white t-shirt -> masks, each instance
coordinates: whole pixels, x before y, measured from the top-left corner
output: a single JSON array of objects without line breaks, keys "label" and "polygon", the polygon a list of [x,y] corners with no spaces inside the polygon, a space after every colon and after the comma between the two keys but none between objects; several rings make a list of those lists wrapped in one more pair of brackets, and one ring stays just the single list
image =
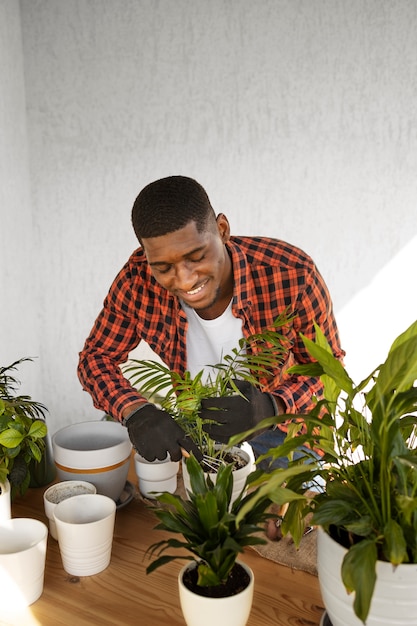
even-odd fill
[{"label": "white t-shirt", "polygon": [[219,364],[227,354],[231,354],[233,349],[239,347],[239,340],[243,337],[242,328],[242,320],[233,316],[232,311],[232,300],[225,311],[218,317],[211,320],[207,320],[200,318],[194,309],[182,303],[182,307],[187,316],[188,324],[188,328],[186,337],[187,353],[187,368],[193,377],[204,368],[206,380],[212,370],[206,366]]}]

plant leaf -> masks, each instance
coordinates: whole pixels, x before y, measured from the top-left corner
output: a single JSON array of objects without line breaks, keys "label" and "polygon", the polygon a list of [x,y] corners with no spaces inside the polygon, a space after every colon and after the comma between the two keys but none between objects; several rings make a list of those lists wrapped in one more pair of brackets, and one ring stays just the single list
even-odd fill
[{"label": "plant leaf", "polygon": [[372,540],[365,539],[353,545],[347,552],[343,560],[341,573],[343,582],[348,592],[355,591],[354,609],[356,616],[365,623],[369,611],[376,580],[376,572],[377,552],[376,543]]}]

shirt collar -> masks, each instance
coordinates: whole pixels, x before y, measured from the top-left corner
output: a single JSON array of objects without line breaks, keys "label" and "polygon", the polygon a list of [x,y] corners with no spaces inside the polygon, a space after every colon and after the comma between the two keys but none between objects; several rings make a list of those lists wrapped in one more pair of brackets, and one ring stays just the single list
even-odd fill
[{"label": "shirt collar", "polygon": [[231,239],[225,244],[231,257],[232,263],[234,286],[232,309],[238,312],[246,310],[252,306],[252,288],[253,290],[250,268],[246,257],[237,243]]}]

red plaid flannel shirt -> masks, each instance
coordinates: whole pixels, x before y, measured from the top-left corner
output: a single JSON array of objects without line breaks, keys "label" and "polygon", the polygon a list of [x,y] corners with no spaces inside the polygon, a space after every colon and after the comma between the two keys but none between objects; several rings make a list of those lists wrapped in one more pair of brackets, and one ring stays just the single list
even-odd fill
[{"label": "red plaid flannel shirt", "polygon": [[[234,315],[242,319],[243,335],[247,336],[271,328],[275,319],[289,307],[289,311],[296,314],[285,333],[292,346],[285,365],[275,372],[266,389],[283,400],[289,414],[302,413],[312,408],[312,396],[321,397],[322,385],[318,379],[285,374],[288,364],[309,362],[309,357],[299,336],[300,332],[314,340],[314,321],[322,328],[336,357],[342,359],[345,354],[341,348],[330,296],[325,283],[311,258],[299,249],[285,242],[268,238],[244,237],[232,237],[226,245],[232,260],[234,280],[232,310]],[[137,248],[112,283],[103,307],[80,354],[78,373],[82,386],[92,397],[95,407],[120,420],[123,409],[143,398],[122,374],[119,365],[127,361],[129,354],[141,340],[146,341],[170,369],[183,373],[186,368],[186,340],[187,320],[177,298],[160,286],[152,275],[142,248]]]}]

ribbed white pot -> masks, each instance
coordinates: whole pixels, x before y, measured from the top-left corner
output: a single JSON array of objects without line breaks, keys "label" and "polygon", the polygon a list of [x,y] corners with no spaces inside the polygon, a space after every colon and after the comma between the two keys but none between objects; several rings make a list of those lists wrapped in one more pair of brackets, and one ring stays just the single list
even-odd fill
[{"label": "ribbed white pot", "polygon": [[[232,472],[233,484],[231,503],[232,504],[241,492],[245,484],[247,476],[254,470],[254,456],[252,450],[248,444],[247,448],[239,447],[232,448],[232,452],[237,452],[247,461],[246,465]],[[191,485],[188,471],[186,465],[186,460],[183,458],[182,465],[182,470],[184,486],[186,490],[191,490]],[[216,473],[210,471],[210,477],[215,484],[217,476]]]},{"label": "ribbed white pot", "polygon": [[11,497],[10,482],[6,479],[5,483],[0,483],[0,523],[11,519]]},{"label": "ribbed white pot", "polygon": [[178,577],[179,593],[181,607],[185,621],[187,626],[245,626],[249,618],[253,600],[254,580],[254,576],[252,570],[245,564],[240,561],[236,561],[247,571],[250,577],[250,581],[246,589],[235,595],[223,598],[209,598],[196,594],[191,591],[184,585],[182,580],[184,572],[189,568],[195,567],[195,563],[187,563],[181,570]]},{"label": "ribbed white pot", "polygon": [[137,453],[135,453],[134,458],[135,471],[138,479],[139,490],[144,497],[154,499],[159,493],[164,492],[174,493],[177,487],[177,476],[179,468],[179,462],[171,461],[169,457],[162,461],[157,459],[153,461],[149,461]]},{"label": "ribbed white pot", "polygon": [[[417,564],[402,564],[394,569],[390,563],[379,561],[377,565],[377,579],[366,626],[417,626]],[[326,532],[319,528],[318,532],[317,557],[317,564],[320,587],[323,600],[327,612],[333,626],[363,626],[362,621],[357,618],[353,609],[354,596],[347,593],[341,578],[341,568],[346,549],[330,537]]]}]

